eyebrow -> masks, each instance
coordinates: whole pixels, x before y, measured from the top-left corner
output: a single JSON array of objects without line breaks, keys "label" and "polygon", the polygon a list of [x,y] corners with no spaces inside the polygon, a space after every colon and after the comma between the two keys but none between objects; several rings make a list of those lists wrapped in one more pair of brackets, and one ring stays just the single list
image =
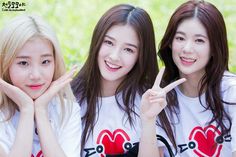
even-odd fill
[{"label": "eyebrow", "polygon": [[[204,35],[200,34],[196,34],[193,36],[202,37],[208,39],[208,37]],[[175,33],[178,34],[186,35],[184,32],[178,31]]]},{"label": "eyebrow", "polygon": [[[31,57],[27,56],[21,55],[23,56],[16,56],[16,58],[23,59],[27,59]],[[44,54],[39,57],[53,57],[53,55],[51,54]]]},{"label": "eyebrow", "polygon": [[[130,43],[125,43],[126,45],[134,47],[134,48],[138,49],[138,46],[135,45]],[[105,37],[106,37],[112,40],[114,40],[116,39],[106,34]]]}]

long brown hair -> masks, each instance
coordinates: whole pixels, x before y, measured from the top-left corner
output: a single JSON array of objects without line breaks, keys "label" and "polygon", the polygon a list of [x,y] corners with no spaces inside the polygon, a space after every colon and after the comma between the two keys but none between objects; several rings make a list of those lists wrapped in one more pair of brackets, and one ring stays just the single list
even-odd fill
[{"label": "long brown hair", "polygon": [[[213,115],[209,123],[216,122],[218,128],[220,127],[222,131],[222,135],[226,134],[230,131],[231,125],[231,121],[229,115],[224,111],[223,103],[232,104],[222,100],[220,84],[225,70],[228,70],[228,62],[229,56],[227,38],[226,28],[224,20],[222,15],[216,7],[212,4],[207,2],[195,0],[191,0],[184,3],[178,7],[171,17],[166,30],[165,34],[160,43],[159,48],[158,54],[165,65],[165,71],[161,85],[161,86],[165,86],[175,80],[179,78],[179,71],[172,58],[172,51],[170,45],[171,45],[177,29],[180,23],[187,19],[192,18],[197,18],[204,26],[207,32],[210,43],[210,52],[211,57],[208,63],[205,68],[205,73],[201,79],[199,83],[200,89],[198,94],[201,105],[204,107],[200,99],[200,95],[204,92],[204,89],[206,89],[205,93],[206,99],[206,105],[205,110],[211,110]],[[166,116],[165,111],[162,111],[159,116],[160,120],[160,124],[164,129],[169,137],[171,141],[174,145],[176,147],[174,136],[170,123]],[[170,111],[171,115],[176,114],[177,116],[179,106],[175,90],[173,90],[167,94],[168,110]],[[230,123],[229,128],[223,123],[223,119],[225,119]]]},{"label": "long brown hair", "polygon": [[82,150],[87,139],[93,130],[95,124],[96,110],[100,110],[97,104],[99,95],[101,97],[101,75],[98,66],[97,59],[99,51],[105,35],[110,28],[115,25],[130,25],[136,32],[140,43],[139,48],[139,54],[138,59],[136,63],[132,69],[127,75],[128,75],[121,83],[116,90],[116,95],[122,90],[122,97],[124,105],[120,105],[116,96],[116,100],[118,104],[120,109],[124,111],[128,117],[128,122],[132,125],[133,121],[131,115],[132,113],[136,114],[134,111],[134,102],[135,96],[138,92],[140,95],[144,93],[146,89],[151,88],[156,76],[158,71],[155,41],[153,25],[151,20],[147,12],[140,8],[136,7],[126,4],[120,4],[122,5],[117,5],[108,10],[100,19],[97,24],[94,30],[91,43],[88,57],[84,65],[80,71],[76,76],[72,82],[73,91],[79,103],[83,106],[85,101],[87,104],[87,110],[85,114],[82,118],[82,122],[84,126],[84,130],[82,136]]}]

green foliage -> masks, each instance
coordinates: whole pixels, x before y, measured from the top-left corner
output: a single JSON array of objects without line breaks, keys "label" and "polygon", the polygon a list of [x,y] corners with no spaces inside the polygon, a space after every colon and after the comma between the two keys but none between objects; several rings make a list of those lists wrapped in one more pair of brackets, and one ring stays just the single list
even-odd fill
[{"label": "green foliage", "polygon": [[[12,11],[4,11],[0,10],[0,30],[8,20],[13,17],[17,15],[24,14],[36,14],[41,16],[45,19],[52,25],[58,36],[62,49],[64,53],[64,57],[68,68],[75,64],[82,65],[86,59],[93,30],[97,22],[104,12],[114,5],[121,3],[128,3],[145,9],[150,15],[152,19],[155,28],[157,48],[160,40],[163,35],[169,19],[174,10],[182,3],[186,0],[119,0],[88,0],[40,0],[34,1],[30,0],[26,1],[20,0],[15,1],[18,2],[23,2],[27,5],[25,6],[26,11],[22,12]],[[208,0],[211,2],[221,11],[224,17],[227,26],[229,47],[230,53],[230,70],[236,72],[236,62],[234,61],[236,57],[236,41],[233,36],[236,36],[236,29],[234,28],[236,25],[236,0]],[[8,2],[8,0],[0,0],[2,6],[2,2]]]}]

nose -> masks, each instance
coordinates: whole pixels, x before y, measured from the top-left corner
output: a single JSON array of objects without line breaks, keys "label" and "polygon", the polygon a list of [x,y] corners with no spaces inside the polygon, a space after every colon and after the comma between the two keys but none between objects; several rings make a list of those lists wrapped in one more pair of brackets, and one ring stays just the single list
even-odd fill
[{"label": "nose", "polygon": [[36,67],[32,67],[30,70],[29,74],[29,78],[32,80],[39,80],[40,78],[40,69]]},{"label": "nose", "polygon": [[119,60],[120,56],[120,49],[118,48],[114,49],[113,49],[110,54],[109,56],[111,60],[112,59],[114,61],[115,61]]},{"label": "nose", "polygon": [[183,52],[186,53],[192,53],[193,49],[193,43],[190,41],[186,41],[184,45],[183,46]]}]

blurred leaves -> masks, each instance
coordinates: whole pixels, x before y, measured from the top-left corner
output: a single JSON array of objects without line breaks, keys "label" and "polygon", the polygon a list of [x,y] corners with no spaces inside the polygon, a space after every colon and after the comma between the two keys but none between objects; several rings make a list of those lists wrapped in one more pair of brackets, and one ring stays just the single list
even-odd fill
[{"label": "blurred leaves", "polygon": [[[187,0],[116,0],[44,0],[18,0],[14,2],[22,2],[26,3],[26,11],[22,12],[12,11],[4,11],[0,10],[0,30],[9,19],[17,15],[24,14],[36,14],[41,16],[51,24],[56,32],[60,42],[65,60],[68,68],[75,64],[82,65],[86,59],[93,30],[97,22],[104,12],[114,5],[121,3],[129,3],[144,9],[151,15],[155,29],[157,48],[161,38],[163,35],[169,19],[171,15],[178,6]],[[230,70],[236,72],[236,38],[235,40],[236,32],[236,0],[208,0],[211,2],[221,11],[225,19],[228,34],[228,38],[230,54]],[[2,8],[2,2],[8,2],[8,0],[0,0]]]}]

